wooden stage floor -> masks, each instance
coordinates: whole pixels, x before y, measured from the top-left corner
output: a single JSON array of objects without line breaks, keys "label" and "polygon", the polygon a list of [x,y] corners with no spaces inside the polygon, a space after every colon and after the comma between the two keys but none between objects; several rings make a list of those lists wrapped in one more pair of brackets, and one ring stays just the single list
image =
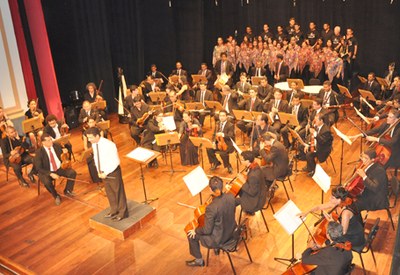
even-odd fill
[{"label": "wooden stage floor", "polygon": [[[151,204],[157,209],[156,215],[141,230],[123,241],[89,229],[89,218],[108,206],[107,198],[100,192],[95,184],[76,182],[74,191],[79,195],[73,199],[62,196],[62,205],[56,206],[50,194],[42,187],[41,195],[37,195],[36,184],[32,184],[30,189],[20,188],[14,174],[10,171],[10,181],[6,182],[4,165],[0,165],[0,255],[38,274],[230,274],[231,270],[228,258],[221,253],[218,257],[211,253],[209,267],[201,268],[185,267],[185,260],[190,259],[187,240],[183,228],[193,215],[192,210],[178,205],[177,202],[197,206],[200,198],[191,196],[182,179],[184,175],[196,167],[181,167],[179,153],[173,153],[173,160],[176,169],[182,169],[187,172],[170,174],[160,172],[169,168],[161,157],[159,160],[160,168],[145,168],[144,172],[148,198],[160,198]],[[253,217],[250,222],[252,237],[247,241],[254,263],[249,263],[244,247],[240,247],[240,251],[233,254],[233,262],[239,274],[281,274],[287,267],[274,261],[274,257],[291,258],[291,238],[272,216],[272,212],[269,208],[265,213],[270,230],[267,232],[260,216]],[[116,115],[111,115],[112,125],[111,132],[119,150],[125,187],[128,198],[139,202],[144,200],[139,166],[124,156],[133,149],[133,143],[129,134],[128,125],[119,124]],[[377,266],[375,266],[370,253],[364,254],[366,267],[370,274],[389,274],[395,236],[385,211],[370,213],[367,224],[369,228],[377,216],[381,218],[381,226],[374,244]],[[288,191],[291,198],[303,211],[321,202],[321,191],[314,181],[303,173],[292,177],[294,192]],[[333,185],[339,183],[339,174],[341,147],[339,139],[335,136],[334,149],[332,156],[337,170],[335,174],[330,163],[321,165],[332,178]],[[358,159],[361,144],[357,141],[351,146],[344,144],[344,152],[343,179],[348,175],[354,167],[345,163]],[[300,253],[306,248],[307,232],[303,226],[295,233],[295,253]],[[78,159],[83,149],[80,129],[73,129],[71,139],[75,155]],[[86,163],[74,162],[73,167],[78,173],[77,179],[89,181]],[[275,210],[279,209],[287,200],[281,184],[272,202]],[[355,134],[358,130],[348,122],[340,119],[337,127],[346,134]],[[353,274],[362,274],[358,255],[354,254],[354,262],[357,266]],[[213,174],[225,177],[233,177],[220,167]],[[399,203],[396,208],[391,210],[397,227],[399,208]],[[212,133],[207,117],[205,128],[205,136],[210,137]],[[310,214],[305,222],[311,226],[317,219]],[[211,174],[209,162],[205,159],[205,172]],[[64,183],[57,187],[58,192],[62,193]],[[237,129],[238,144],[242,143]],[[304,162],[299,162],[299,170],[304,166]],[[203,192],[203,198],[207,197],[210,192]],[[231,164],[235,163],[232,155]],[[203,249],[204,257],[207,250]]]}]

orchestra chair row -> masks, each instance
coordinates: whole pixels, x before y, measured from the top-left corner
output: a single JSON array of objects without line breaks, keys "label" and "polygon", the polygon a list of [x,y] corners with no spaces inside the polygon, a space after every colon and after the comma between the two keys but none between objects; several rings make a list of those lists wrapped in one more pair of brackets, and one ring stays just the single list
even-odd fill
[{"label": "orchestra chair row", "polygon": [[358,253],[361,261],[361,262],[364,274],[366,275],[367,274],[364,263],[362,255],[363,254],[368,253],[366,252],[371,251],[371,255],[372,255],[375,266],[376,266],[376,261],[372,245],[373,242],[379,229],[379,226],[380,218],[376,218],[374,225],[372,227],[369,231],[370,232],[365,232],[366,240],[365,244],[363,246],[357,247],[352,247],[352,251]]},{"label": "orchestra chair row", "polygon": [[230,253],[237,252],[238,250],[238,246],[242,241],[244,245],[249,259],[252,264],[253,261],[251,255],[246,242],[246,238],[244,236],[247,230],[247,229],[246,225],[248,221],[247,218],[242,221],[244,222],[238,224],[233,233],[231,238],[226,242],[224,244],[220,245],[217,247],[209,247],[207,253],[206,265],[207,267],[209,263],[210,249],[222,250],[223,252],[227,254],[234,275],[236,275],[237,274],[234,266],[233,263]]}]

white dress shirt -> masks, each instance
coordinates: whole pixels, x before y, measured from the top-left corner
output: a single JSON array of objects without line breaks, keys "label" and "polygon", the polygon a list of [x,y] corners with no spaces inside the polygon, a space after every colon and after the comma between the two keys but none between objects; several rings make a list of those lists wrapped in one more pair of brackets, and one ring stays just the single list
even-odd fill
[{"label": "white dress shirt", "polygon": [[[48,156],[48,157],[50,164],[50,171],[54,172],[55,171],[56,171],[60,168],[61,164],[61,162],[56,153],[53,146],[49,148],[48,148],[44,146],[43,147],[45,150]],[[53,171],[52,169],[53,168],[51,164],[51,160],[49,150],[50,149],[54,157],[57,168],[57,169]]]},{"label": "white dress shirt", "polygon": [[[108,175],[112,172],[120,165],[120,161],[116,145],[111,141],[100,136],[100,139],[98,143],[93,143],[92,145],[95,164],[98,171],[102,172],[107,175]],[[99,170],[99,162],[100,164],[100,170]],[[97,147],[100,149],[97,151]]]}]

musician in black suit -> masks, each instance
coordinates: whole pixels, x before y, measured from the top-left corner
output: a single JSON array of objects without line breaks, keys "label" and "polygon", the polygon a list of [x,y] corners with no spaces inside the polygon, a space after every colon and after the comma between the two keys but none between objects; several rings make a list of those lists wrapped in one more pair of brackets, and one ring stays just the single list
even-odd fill
[{"label": "musician in black suit", "polygon": [[[304,152],[306,155],[307,166],[303,167],[303,171],[308,172],[308,176],[312,176],[314,173],[316,165],[316,158],[321,163],[327,159],[330,154],[332,147],[333,137],[329,127],[324,122],[324,114],[316,114],[314,121],[314,127],[310,127],[310,145],[306,144],[304,147]],[[315,144],[311,144],[311,140],[314,140]],[[311,151],[311,146],[313,146],[315,150]]]},{"label": "musician in black suit", "polygon": [[198,75],[201,75],[206,77],[207,81],[206,85],[208,90],[213,88],[213,81],[212,83],[213,77],[213,72],[209,69],[206,63],[201,63],[201,67],[199,71],[198,70]]},{"label": "musician in black suit", "polygon": [[[24,141],[25,137],[19,136],[18,133],[13,126],[8,126],[5,131],[6,135],[1,141],[1,149],[4,163],[6,167],[11,166],[12,167],[20,185],[20,186],[29,188],[29,185],[24,178],[22,174],[22,170],[21,165],[27,164],[32,164],[32,158],[28,152],[29,144]],[[19,149],[16,147],[20,147],[22,154],[20,154],[21,160],[20,162],[11,162],[10,157]],[[31,171],[28,175],[28,177],[33,184],[35,181],[34,177],[35,170],[33,167]]]},{"label": "musician in black suit", "polygon": [[187,71],[182,68],[182,64],[179,60],[177,63],[176,61],[176,69],[172,70],[171,74],[169,75],[172,76],[176,75],[180,78],[184,76],[187,79],[188,76]]},{"label": "musician in black suit", "polygon": [[95,117],[96,121],[99,121],[101,116],[97,110],[93,110],[89,101],[84,101],[82,104],[82,108],[80,111],[78,119],[79,123],[87,123],[89,117]]},{"label": "musician in black suit", "polygon": [[261,61],[256,61],[255,67],[252,67],[250,70],[250,76],[263,77],[267,76],[266,75],[266,69],[262,67],[262,65]]},{"label": "musician in black suit", "polygon": [[290,147],[290,143],[288,138],[289,134],[289,127],[298,133],[301,130],[307,125],[308,119],[308,109],[303,106],[300,100],[300,96],[301,95],[297,94],[292,97],[292,103],[290,107],[288,109],[288,113],[290,113],[296,115],[299,125],[295,127],[291,126],[292,125],[287,124],[282,128],[280,132],[282,136],[283,141],[286,148]]},{"label": "musician in black suit", "polygon": [[319,275],[335,275],[348,274],[353,257],[351,249],[344,249],[335,247],[334,243],[339,243],[343,235],[343,228],[341,224],[332,221],[327,224],[327,231],[328,245],[321,247],[316,247],[312,239],[309,243],[308,247],[302,254],[302,263],[308,265],[317,265],[316,269],[310,274]]},{"label": "musician in black suit", "polygon": [[[69,127],[66,123],[62,123],[61,121],[58,121],[56,116],[52,114],[49,114],[46,118],[47,125],[44,127],[43,132],[48,134],[54,139],[56,139],[61,138],[66,131],[68,131]],[[72,145],[68,140],[68,143],[64,144],[65,148],[67,148],[68,152],[72,155]]]},{"label": "musician in black suit", "polygon": [[[231,90],[229,86],[225,84],[222,88],[221,93],[222,97],[221,102],[222,105],[224,110],[226,111],[228,115],[228,119],[233,121],[234,120],[229,118],[231,117],[234,118],[233,114],[233,110],[239,109],[238,104],[238,99],[239,95],[238,94],[235,90]],[[219,113],[220,112],[216,111],[214,117],[215,121],[219,121]]]},{"label": "musician in black suit", "polygon": [[266,202],[267,194],[267,188],[265,182],[264,176],[259,165],[255,160],[255,154],[251,151],[244,151],[240,154],[243,157],[245,166],[248,170],[246,180],[242,179],[244,183],[239,193],[239,197],[236,200],[236,204],[241,206],[242,210],[246,213],[252,215],[263,208]]},{"label": "musician in black suit", "polygon": [[358,196],[356,200],[353,204],[356,210],[360,211],[367,210],[378,210],[385,209],[389,207],[388,193],[388,180],[385,169],[383,167],[380,163],[375,161],[377,155],[374,149],[368,149],[361,155],[361,159],[363,163],[366,167],[363,169],[357,169],[356,172],[363,180],[363,183],[365,187],[364,191]]},{"label": "musician in black suit", "polygon": [[103,95],[101,91],[97,90],[95,83],[91,82],[86,85],[86,90],[83,96],[84,101],[88,101],[91,103],[95,102],[98,100],[103,100]]},{"label": "musician in black suit", "polygon": [[238,93],[240,97],[240,99],[243,99],[243,94],[248,94],[250,89],[251,89],[251,84],[247,82],[247,76],[244,72],[240,74],[240,81],[236,83],[235,88],[235,89]]},{"label": "musician in black suit", "polygon": [[150,75],[151,76],[147,76],[146,80],[142,85],[142,93],[147,103],[151,103],[152,101],[150,96],[149,95],[150,92],[156,92],[160,91],[160,87],[156,85],[155,79],[154,77]]},{"label": "musician in black suit", "polygon": [[227,54],[224,52],[220,54],[221,58],[221,59],[216,62],[214,69],[217,76],[218,77],[223,74],[225,73],[229,78],[228,82],[224,84],[231,86],[233,82],[232,77],[234,73],[234,68],[231,62],[227,60]]},{"label": "musician in black suit", "polygon": [[55,205],[60,205],[61,199],[51,181],[58,179],[60,176],[68,178],[65,186],[64,193],[67,196],[75,196],[73,190],[76,176],[76,172],[71,168],[65,169],[61,168],[61,157],[62,153],[66,153],[68,149],[64,149],[59,145],[53,142],[52,137],[48,133],[44,133],[41,137],[42,145],[36,152],[34,159],[34,166],[38,173],[39,178],[49,192],[51,193],[55,200]]},{"label": "musician in black suit", "polygon": [[278,140],[280,139],[280,135],[269,125],[268,120],[268,115],[264,113],[257,115],[255,126],[250,135],[251,140],[251,144],[250,145],[253,152],[256,156],[259,156],[260,147],[260,143],[263,138],[263,135],[268,132],[274,134],[276,138],[274,139]]},{"label": "musician in black suit", "polygon": [[276,178],[286,176],[288,172],[289,161],[288,154],[283,144],[278,141],[274,135],[270,133],[263,134],[263,140],[260,144],[260,156],[266,161],[267,165],[261,168],[263,172],[268,188]]},{"label": "musician in black suit", "polygon": [[134,105],[134,98],[139,97],[144,103],[144,99],[143,95],[139,94],[139,91],[137,86],[135,85],[131,85],[130,88],[131,93],[125,97],[123,103],[125,116],[126,115],[130,114],[128,112]]},{"label": "musician in black suit", "polygon": [[285,62],[283,60],[283,55],[281,54],[277,54],[276,59],[277,57],[277,61],[275,65],[275,73],[274,77],[275,83],[281,82],[285,82],[289,76],[289,68]]},{"label": "musician in black suit", "polygon": [[288,102],[288,103],[290,107],[292,103],[292,99],[295,95],[299,95],[299,98],[302,99],[303,99],[305,95],[304,92],[302,92],[298,85],[298,83],[294,81],[293,80],[290,84],[290,86],[291,90],[286,93],[286,98]]},{"label": "musician in black suit", "polygon": [[[257,97],[257,93],[255,90],[251,89],[252,90],[249,90],[250,97],[248,99],[244,99],[237,105],[239,105],[239,109],[248,111],[261,112],[263,107],[262,101]],[[253,121],[250,122],[238,119],[237,124],[236,124],[239,129],[249,137],[255,122]]]},{"label": "musician in black suit", "polygon": [[[149,118],[145,119],[144,118],[143,116],[147,113],[149,113],[150,109],[148,105],[146,103],[142,102],[139,96],[137,96],[137,97],[133,99],[133,106],[130,110],[130,112],[131,116],[129,121],[131,137],[135,140],[136,144],[140,145],[140,134],[144,131],[149,120]],[[143,118],[143,122],[138,123],[138,119],[140,119]],[[147,115],[150,116],[150,114]]]},{"label": "musician in black suit", "polygon": [[[213,148],[207,148],[207,154],[209,161],[211,165],[211,170],[213,171],[222,164],[219,161],[216,156],[216,152],[218,152],[223,162],[225,168],[227,168],[229,174],[233,173],[233,169],[229,161],[229,154],[233,152],[234,148],[232,143],[235,139],[235,130],[233,124],[227,120],[227,113],[224,109],[219,112],[219,122],[215,128],[215,131],[212,138],[213,144]],[[217,140],[220,139],[227,145],[227,149],[225,151],[218,147],[223,143]]]},{"label": "musician in black suit", "polygon": [[363,83],[361,87],[361,89],[367,90],[371,92],[377,100],[378,99],[382,99],[381,92],[381,87],[379,83],[376,79],[375,73],[374,72],[370,72],[367,77],[367,82]]},{"label": "musician in black suit", "polygon": [[199,90],[196,92],[195,97],[195,101],[198,102],[202,103],[204,107],[202,111],[206,110],[209,112],[196,112],[199,118],[199,121],[202,127],[204,124],[204,122],[205,118],[208,114],[213,115],[213,114],[208,113],[211,112],[211,109],[207,108],[205,101],[212,101],[213,99],[213,95],[211,91],[209,90],[207,90],[207,86],[206,83],[199,83]]},{"label": "musician in black suit", "polygon": [[287,101],[282,99],[283,94],[281,90],[275,88],[274,91],[274,99],[272,99],[269,103],[265,103],[263,107],[263,111],[269,114],[269,116],[273,122],[272,125],[273,129],[277,132],[279,132],[282,126],[282,124],[279,119],[278,114],[278,112],[287,112],[288,107],[288,103]]},{"label": "musician in black suit", "polygon": [[178,102],[178,99],[177,94],[175,91],[171,91],[169,94],[168,99],[169,97],[169,103],[164,109],[165,113],[172,113],[177,129],[179,129],[180,123],[182,122],[183,118],[183,112],[185,111],[184,107],[184,103]]},{"label": "musician in black suit", "polygon": [[314,119],[317,114],[325,114],[326,112],[326,110],[322,108],[322,99],[318,98],[315,98],[313,101],[312,108],[311,106],[312,110],[310,114],[309,112],[308,121],[306,127],[300,130],[299,133],[300,137],[304,140],[308,134],[309,133],[309,129],[313,127],[313,125]]},{"label": "musician in black suit", "polygon": [[318,99],[319,97],[322,101],[322,106],[325,110],[326,117],[327,121],[325,121],[329,126],[333,125],[338,120],[339,116],[338,109],[336,108],[328,108],[337,105],[339,105],[339,98],[338,94],[334,91],[332,89],[331,82],[326,80],[323,84],[323,88],[322,88],[317,96]]},{"label": "musician in black suit", "polygon": [[200,242],[204,247],[218,249],[218,247],[232,238],[232,235],[236,227],[235,214],[236,207],[234,196],[230,193],[223,193],[223,182],[221,178],[215,176],[210,178],[209,183],[213,198],[211,202],[206,208],[204,216],[204,226],[189,230],[187,233],[188,237],[190,254],[196,258],[185,263],[189,266],[204,266],[204,261],[200,249]]},{"label": "musician in black suit", "polygon": [[155,79],[160,79],[160,83],[164,83],[163,79],[163,75],[159,70],[158,72],[156,64],[152,64],[150,68],[150,70],[146,75],[146,79],[147,77],[147,76],[151,76]]},{"label": "musician in black suit", "polygon": [[259,98],[263,101],[263,103],[269,102],[273,97],[273,93],[274,88],[268,83],[267,78],[263,78],[260,82],[260,84],[257,88],[257,94]]}]

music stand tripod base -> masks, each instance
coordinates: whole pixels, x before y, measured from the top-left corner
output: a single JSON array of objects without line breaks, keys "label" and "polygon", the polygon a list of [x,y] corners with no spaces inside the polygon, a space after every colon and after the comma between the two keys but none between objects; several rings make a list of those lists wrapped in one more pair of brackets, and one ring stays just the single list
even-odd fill
[{"label": "music stand tripod base", "polygon": [[290,258],[283,258],[275,257],[274,260],[280,263],[288,266],[289,267],[291,266],[299,260],[294,257],[294,234],[292,234],[292,257]]}]

